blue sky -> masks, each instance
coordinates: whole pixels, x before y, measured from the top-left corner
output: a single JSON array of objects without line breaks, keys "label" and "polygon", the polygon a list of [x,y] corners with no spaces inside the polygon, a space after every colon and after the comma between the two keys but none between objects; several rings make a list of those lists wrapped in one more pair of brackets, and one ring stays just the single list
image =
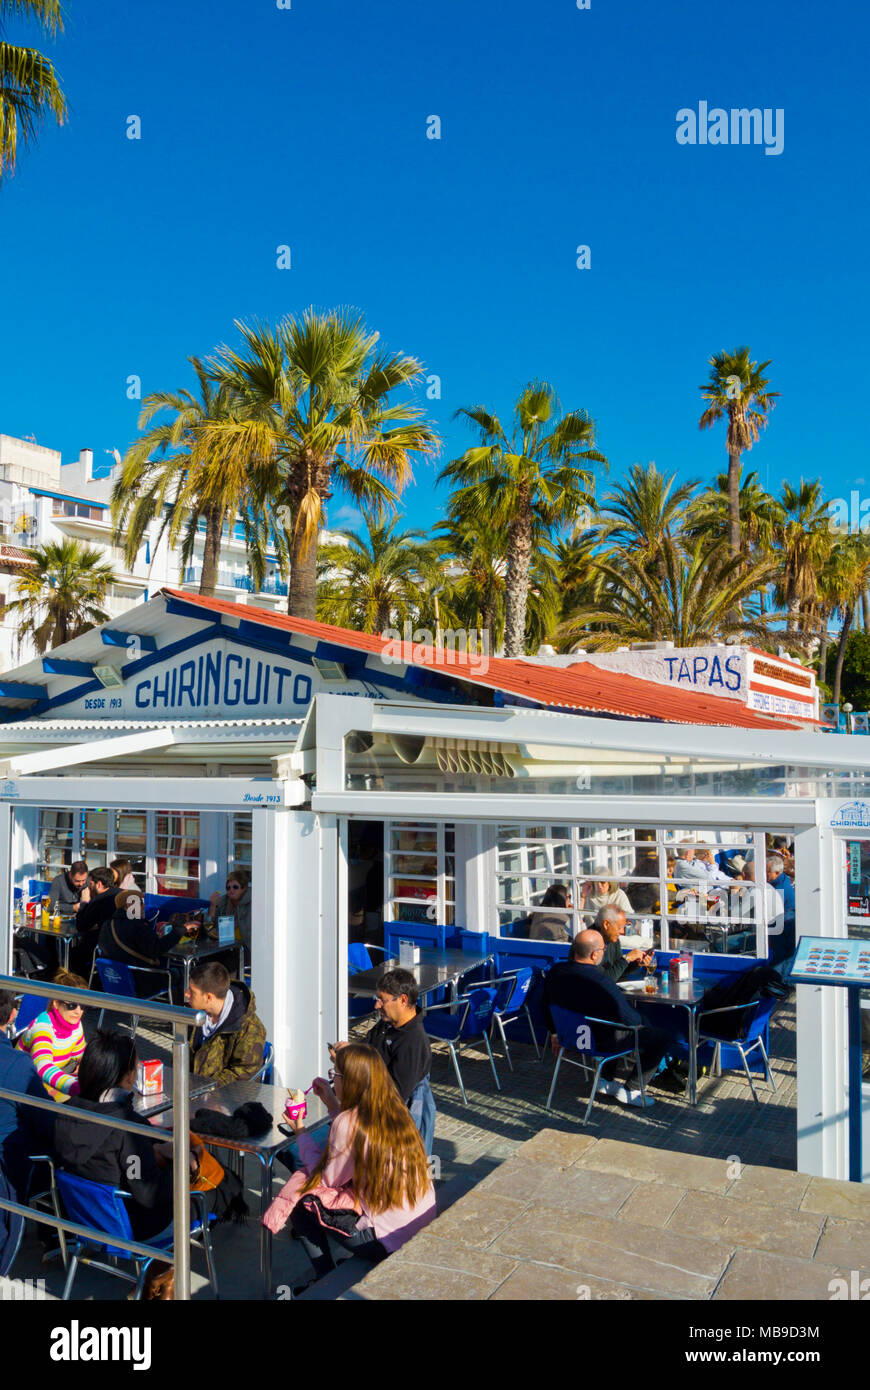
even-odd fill
[{"label": "blue sky", "polygon": [[[554,383],[564,406],[591,412],[615,480],[636,460],[685,477],[710,477],[726,465],[722,430],[699,433],[700,392],[709,354],[747,342],[782,394],[767,431],[747,461],[769,485],[821,474],[830,497],[864,485],[868,218],[865,59],[870,20],[847,0],[732,0],[724,7],[689,1],[595,0],[583,11],[571,0],[292,0],[288,11],[271,0],[148,0],[67,0],[67,32],[50,46],[71,105],[69,125],[47,128],[0,190],[0,265],[4,269],[0,342],[0,433],[35,437],[71,462],[80,447],[125,449],[136,433],[138,404],[125,396],[128,375],[140,375],[143,393],[193,384],[186,359],[232,339],[234,318],[275,319],[308,306],[355,305],[388,346],[417,355],[442,382],[442,398],[425,404],[445,435],[444,461],[473,441],[453,411],[481,400],[505,415],[524,381],[540,376]],[[678,146],[675,114],[704,100],[711,106],[784,109],[784,152],[768,157],[761,146]],[[403,501],[411,525],[429,525],[444,502],[432,465],[420,465]],[[591,270],[576,269],[576,246],[591,246]],[[442,139],[426,139],[427,116],[440,116]],[[129,115],[141,117],[142,139],[125,138]],[[36,30],[15,24],[9,36],[38,42]],[[281,244],[291,246],[292,269],[275,266]],[[337,497],[329,521],[345,519]]]}]

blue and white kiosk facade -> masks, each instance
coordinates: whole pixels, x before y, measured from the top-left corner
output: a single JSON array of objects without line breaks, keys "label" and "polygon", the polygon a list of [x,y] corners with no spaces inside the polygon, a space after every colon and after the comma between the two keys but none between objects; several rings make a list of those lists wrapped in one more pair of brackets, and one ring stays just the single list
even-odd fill
[{"label": "blue and white kiosk facade", "polygon": [[[488,932],[490,948],[516,959],[544,950],[528,926],[549,885],[568,883],[576,906],[565,925],[572,930],[584,923],[583,884],[607,879],[649,906],[658,946],[765,960],[782,923],[768,908],[763,881],[724,896],[709,914],[673,892],[673,858],[686,842],[764,863],[766,833],[794,839],[797,934],[870,937],[870,740],[772,721],[700,722],[695,706],[637,715],[647,685],[622,672],[594,709],[591,695],[572,703],[569,670],[553,674],[526,662],[474,663],[428,649],[404,664],[378,639],[166,590],[147,603],[0,679],[0,942],[7,968],[12,967],[14,891],[83,856],[92,864],[126,856],[144,890],[197,898],[222,888],[226,871],[244,863],[252,875],[252,983],[282,1082],[303,1085],[326,1065],[326,1043],[347,1030],[347,956],[359,834],[370,830],[383,858],[383,921],[435,921],[451,931]],[[843,991],[798,986],[798,1168],[822,1176],[848,1177],[846,1008]],[[865,1154],[870,1156],[870,1088],[863,1086]]]}]

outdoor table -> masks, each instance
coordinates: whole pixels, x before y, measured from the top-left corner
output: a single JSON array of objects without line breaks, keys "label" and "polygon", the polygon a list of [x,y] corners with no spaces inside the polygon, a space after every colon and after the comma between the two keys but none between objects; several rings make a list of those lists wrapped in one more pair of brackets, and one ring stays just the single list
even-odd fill
[{"label": "outdoor table", "polygon": [[69,957],[71,945],[78,937],[74,917],[63,917],[60,928],[44,927],[40,925],[22,924],[14,927],[15,934],[30,934],[51,939],[63,945],[62,965],[65,970],[69,971]]},{"label": "outdoor table", "polygon": [[177,945],[167,953],[166,959],[182,963],[184,971],[184,982],[183,993],[187,992],[192,965],[202,959],[232,950],[237,951],[237,979],[244,981],[244,943],[238,940],[222,944],[217,940],[207,936],[200,936],[195,941],[191,941],[184,945]]},{"label": "outdoor table", "polygon": [[688,1102],[692,1107],[697,1103],[698,1006],[713,982],[705,983],[694,977],[680,981],[669,980],[667,992],[663,992],[660,980],[657,975],[655,992],[647,992],[646,980],[619,982],[619,986],[642,1012],[645,1006],[653,1009],[663,1006],[683,1008],[687,1015],[687,1033],[689,1057]]},{"label": "outdoor table", "polygon": [[[455,989],[456,982],[465,973],[493,960],[493,953],[487,953],[449,949],[441,951],[421,949],[419,964],[408,967],[417,980],[421,997],[447,985]],[[354,996],[371,996],[376,993],[379,981],[390,970],[400,968],[399,958],[391,958],[370,969],[354,973],[348,980],[348,992]]]},{"label": "outdoor table", "polygon": [[[210,1091],[198,1107],[229,1114],[245,1103],[258,1102],[272,1115],[272,1125],[263,1134],[242,1139],[233,1139],[202,1134],[201,1139],[211,1147],[219,1147],[239,1153],[255,1155],[260,1167],[260,1230],[259,1239],[261,1286],[263,1298],[272,1298],[272,1235],[261,1220],[271,1200],[272,1170],[274,1158],[294,1141],[295,1135],[283,1114],[289,1088],[250,1081],[237,1081]],[[332,1117],[327,1108],[312,1092],[306,1097],[307,1111],[304,1130],[313,1130]],[[172,1130],[171,1105],[151,1120],[159,1127]],[[191,1106],[191,1125],[196,1133],[196,1124]],[[284,1123],[289,1132],[285,1134],[279,1127]]]},{"label": "outdoor table", "polygon": [[[173,1067],[164,1063],[163,1072],[163,1089],[158,1093],[145,1095],[138,1091],[134,1092],[134,1108],[138,1116],[148,1119],[171,1108],[173,1103],[172,1093],[173,1077]],[[189,1097],[191,1101],[216,1088],[214,1078],[200,1077],[190,1072],[189,1079]]]}]

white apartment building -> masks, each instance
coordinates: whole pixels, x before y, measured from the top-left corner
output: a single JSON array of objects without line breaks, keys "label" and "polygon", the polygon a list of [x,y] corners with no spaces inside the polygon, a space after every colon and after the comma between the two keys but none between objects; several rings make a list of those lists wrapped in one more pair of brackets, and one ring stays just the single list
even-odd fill
[{"label": "white apartment building", "polygon": [[[122,549],[113,542],[109,503],[117,466],[103,476],[94,477],[94,455],[92,449],[81,449],[77,461],[63,464],[59,451],[0,433],[0,670],[7,671],[36,655],[29,640],[19,644],[17,629],[19,617],[7,607],[17,596],[16,574],[28,563],[23,549],[72,538],[99,549],[114,569],[118,580],[109,587],[104,607],[112,620],[165,586],[197,592],[201,579],[204,530],[197,540],[192,562],[182,568],[179,550],[170,549],[165,537],[157,542],[158,522],[154,522],[132,565],[126,565]],[[247,550],[240,521],[224,528],[216,597],[279,612],[286,608],[287,582],[279,577],[274,559],[260,592],[254,592],[247,561]]]}]

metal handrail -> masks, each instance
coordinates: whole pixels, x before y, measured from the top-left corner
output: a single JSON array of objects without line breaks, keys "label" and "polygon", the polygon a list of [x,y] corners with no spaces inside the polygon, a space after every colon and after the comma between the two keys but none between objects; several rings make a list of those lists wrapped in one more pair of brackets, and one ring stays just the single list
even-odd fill
[{"label": "metal handrail", "polygon": [[[172,1024],[173,1094],[173,1125],[171,1137],[173,1152],[173,1243],[171,1252],[113,1236],[96,1228],[84,1227],[0,1198],[0,1208],[78,1236],[94,1237],[142,1258],[156,1258],[173,1263],[175,1270],[175,1297],[180,1301],[190,1301],[190,1194],[188,1152],[189,1146],[188,1029],[205,1021],[205,1014],[184,1007],[79,989],[63,987],[64,998],[88,1007],[129,1014],[133,1005],[138,1016]],[[98,1115],[66,1103],[64,1114],[92,1123],[156,1138],[153,1126]],[[46,996],[46,980],[35,983],[28,979],[0,974],[0,989],[16,994]],[[56,1113],[58,1102],[0,1089],[0,1098]]]}]

